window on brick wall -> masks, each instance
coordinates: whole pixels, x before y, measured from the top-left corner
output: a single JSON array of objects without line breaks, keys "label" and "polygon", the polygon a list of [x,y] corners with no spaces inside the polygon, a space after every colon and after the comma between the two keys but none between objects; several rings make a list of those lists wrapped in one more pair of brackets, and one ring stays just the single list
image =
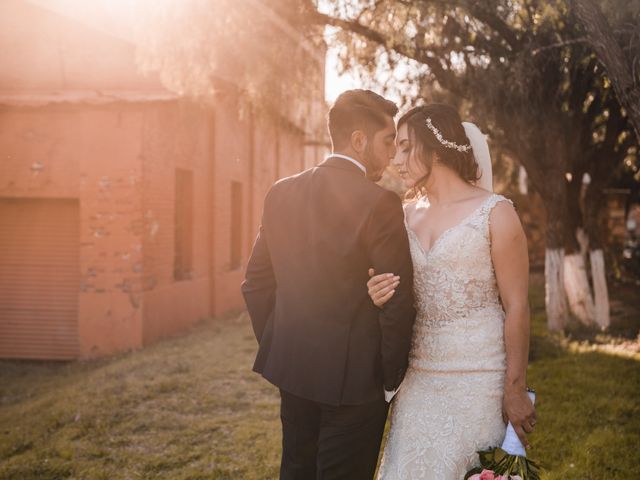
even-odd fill
[{"label": "window on brick wall", "polygon": [[175,226],[174,247],[174,280],[180,280],[190,279],[192,275],[193,231],[193,176],[192,172],[180,169],[176,169],[175,182],[175,194],[174,205],[175,217],[174,222]]},{"label": "window on brick wall", "polygon": [[239,182],[233,181],[231,184],[231,242],[230,263],[230,267],[232,270],[240,268],[242,265],[242,236],[243,214],[243,185]]}]

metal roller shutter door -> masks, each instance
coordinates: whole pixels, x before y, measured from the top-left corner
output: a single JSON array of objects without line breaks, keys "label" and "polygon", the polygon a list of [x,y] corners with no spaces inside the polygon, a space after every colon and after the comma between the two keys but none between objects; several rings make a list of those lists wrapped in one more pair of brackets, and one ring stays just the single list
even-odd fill
[{"label": "metal roller shutter door", "polygon": [[79,258],[79,203],[75,200],[43,199],[6,199],[0,199],[0,358],[68,359],[77,357],[79,353],[78,328]]}]

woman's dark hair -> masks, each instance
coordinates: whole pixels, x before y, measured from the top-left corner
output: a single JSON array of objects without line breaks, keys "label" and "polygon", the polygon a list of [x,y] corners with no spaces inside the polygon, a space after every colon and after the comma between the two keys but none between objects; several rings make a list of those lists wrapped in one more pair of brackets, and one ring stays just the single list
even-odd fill
[{"label": "woman's dark hair", "polygon": [[403,115],[398,122],[398,131],[403,124],[407,124],[409,140],[412,146],[412,150],[409,161],[420,161],[427,171],[424,177],[417,182],[415,187],[418,191],[423,187],[430,175],[433,163],[433,153],[437,153],[441,163],[452,169],[464,180],[470,183],[477,181],[480,177],[480,172],[471,148],[464,152],[445,146],[427,126],[427,118],[431,118],[431,124],[440,132],[442,139],[462,146],[471,145],[463,127],[462,121],[456,109],[448,105],[435,103],[424,106],[414,107]]},{"label": "woman's dark hair", "polygon": [[394,118],[398,111],[396,104],[369,90],[356,89],[346,91],[337,97],[328,114],[328,129],[334,149],[339,149],[348,144],[352,133],[356,130],[362,130],[368,135],[374,134],[385,126],[386,118]]}]

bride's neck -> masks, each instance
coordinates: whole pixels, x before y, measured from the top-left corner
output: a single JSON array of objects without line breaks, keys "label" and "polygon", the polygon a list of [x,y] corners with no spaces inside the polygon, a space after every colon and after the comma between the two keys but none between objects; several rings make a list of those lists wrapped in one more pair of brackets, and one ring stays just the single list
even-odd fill
[{"label": "bride's neck", "polygon": [[452,203],[461,199],[468,195],[470,191],[473,187],[463,180],[460,176],[450,169],[445,167],[435,167],[432,171],[430,181],[426,188],[426,195],[430,204],[435,205]]}]

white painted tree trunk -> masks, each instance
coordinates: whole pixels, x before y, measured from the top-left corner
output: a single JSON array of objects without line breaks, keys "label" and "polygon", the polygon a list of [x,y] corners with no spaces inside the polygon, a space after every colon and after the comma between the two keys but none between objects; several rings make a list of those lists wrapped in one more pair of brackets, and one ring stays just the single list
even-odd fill
[{"label": "white painted tree trunk", "polygon": [[567,311],[566,296],[564,286],[564,249],[557,249],[547,248],[545,254],[545,303],[548,320],[548,327],[550,331],[561,331],[566,327],[568,318]]},{"label": "white painted tree trunk", "polygon": [[582,323],[587,326],[595,324],[595,308],[590,286],[586,270],[585,257],[579,252],[564,256],[564,283],[571,313]]},{"label": "white painted tree trunk", "polygon": [[594,289],[595,307],[595,321],[602,330],[607,329],[610,325],[610,308],[604,258],[602,249],[590,250],[590,259]]}]

